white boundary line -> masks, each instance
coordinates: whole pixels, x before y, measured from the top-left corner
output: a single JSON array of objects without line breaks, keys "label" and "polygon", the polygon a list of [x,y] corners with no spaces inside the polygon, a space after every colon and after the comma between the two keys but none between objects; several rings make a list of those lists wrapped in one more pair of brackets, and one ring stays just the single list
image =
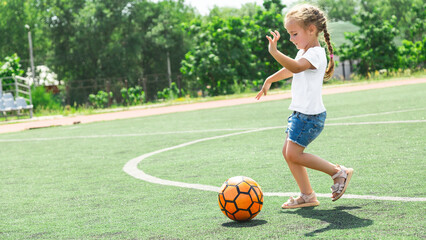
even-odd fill
[{"label": "white boundary line", "polygon": [[424,120],[409,120],[391,121],[385,121],[367,122],[357,122],[349,123],[351,122],[345,123],[335,123],[325,124],[325,126],[345,126],[364,125],[372,125],[389,124],[393,124],[412,123],[426,123],[426,119]]},{"label": "white boundary line", "polygon": [[327,119],[327,121],[339,120],[356,118],[373,116],[384,115],[392,114],[396,113],[400,113],[416,111],[421,111],[426,110],[426,108],[419,108],[415,109],[410,109],[394,111],[386,112],[375,113],[367,114],[355,115],[351,116],[339,117]]},{"label": "white boundary line", "polygon": [[213,132],[217,132],[224,131],[222,132],[231,131],[238,131],[249,130],[258,129],[256,128],[237,128],[233,129],[216,129],[194,130],[183,131],[163,132],[142,133],[124,134],[114,134],[98,135],[76,136],[55,137],[47,138],[37,138],[15,139],[0,139],[0,142],[13,142],[36,141],[42,141],[59,140],[82,139],[93,138],[128,137],[137,137],[146,136],[165,135],[180,134],[191,133],[198,133]]},{"label": "white boundary line", "polygon": [[[147,158],[157,154],[181,148],[198,143],[217,139],[251,133],[279,128],[283,126],[278,127],[274,127],[262,128],[240,132],[205,138],[162,149],[149,153],[144,154],[131,160],[124,165],[123,170],[125,172],[134,178],[157,184],[180,187],[208,191],[218,192],[219,187],[209,185],[195,184],[161,179],[147,174],[138,168],[138,164]],[[380,196],[362,195],[353,195],[347,194],[343,196],[343,198],[360,199],[388,201],[420,202],[426,201],[426,198],[397,197]],[[297,193],[283,193],[265,192],[264,196],[290,196],[297,195]],[[317,194],[318,197],[325,197],[329,198],[331,194]],[[393,121],[385,123],[399,123],[406,122],[408,121]],[[366,123],[350,124],[350,125],[371,124],[375,124],[370,122],[371,123]],[[426,120],[419,120],[415,122],[426,122]],[[338,126],[338,124],[333,124],[333,126]],[[349,124],[339,124],[342,125],[347,125]]]},{"label": "white boundary line", "polygon": [[[146,136],[165,135],[180,134],[191,133],[198,133],[215,132],[238,131],[253,130],[264,129],[262,128],[237,128],[233,129],[218,129],[196,130],[180,131],[168,132],[146,133],[124,134],[120,134],[98,135],[76,136],[61,137],[41,138],[12,139],[0,139],[0,142],[21,142],[44,141],[69,140],[76,139],[101,138],[127,137],[137,137]],[[342,126],[365,125],[374,125],[387,124],[410,123],[425,123],[426,120],[401,120],[399,121],[386,121],[366,122],[330,123],[326,123],[325,126]],[[286,126],[276,126],[274,127],[269,127],[272,129],[283,128]]]},{"label": "white boundary line", "polygon": [[[163,135],[174,134],[197,133],[209,132],[232,131],[236,131],[253,130],[259,128],[236,128],[232,129],[217,129],[195,130],[182,131],[164,132],[141,133],[127,134],[121,134],[99,135],[77,136],[56,137],[48,138],[36,138],[14,139],[0,139],[0,142],[17,142],[40,141],[62,140],[75,139],[100,138],[117,137],[137,137],[144,136]],[[357,118],[371,116],[385,115],[397,113],[426,110],[426,108],[418,108],[416,109],[411,109],[394,111],[369,114],[366,114],[350,116],[333,118],[329,118],[325,121],[331,121],[345,119]],[[329,123],[325,126],[334,126],[357,125],[363,125],[382,124],[405,123],[415,123],[424,122],[424,120],[408,120],[404,121],[387,121],[377,122],[345,123]]]}]

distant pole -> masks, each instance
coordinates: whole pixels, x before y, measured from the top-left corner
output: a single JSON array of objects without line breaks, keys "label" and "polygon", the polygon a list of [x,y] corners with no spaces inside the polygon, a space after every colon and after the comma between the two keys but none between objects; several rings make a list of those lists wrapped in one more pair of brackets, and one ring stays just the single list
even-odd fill
[{"label": "distant pole", "polygon": [[171,75],[171,71],[170,56],[169,51],[167,51],[167,60],[168,74],[169,86],[171,89],[172,82]]},{"label": "distant pole", "polygon": [[37,87],[38,85],[39,84],[35,82],[35,70],[34,66],[33,51],[32,40],[30,26],[26,24],[25,27],[28,31],[29,50],[30,55],[30,59],[32,75],[33,82]]}]

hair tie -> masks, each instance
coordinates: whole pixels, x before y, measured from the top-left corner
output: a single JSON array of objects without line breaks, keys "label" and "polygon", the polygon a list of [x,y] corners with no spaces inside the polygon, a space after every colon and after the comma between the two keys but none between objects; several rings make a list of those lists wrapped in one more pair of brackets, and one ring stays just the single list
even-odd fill
[{"label": "hair tie", "polygon": [[334,55],[332,54],[330,54],[330,58],[333,59],[334,57]]}]

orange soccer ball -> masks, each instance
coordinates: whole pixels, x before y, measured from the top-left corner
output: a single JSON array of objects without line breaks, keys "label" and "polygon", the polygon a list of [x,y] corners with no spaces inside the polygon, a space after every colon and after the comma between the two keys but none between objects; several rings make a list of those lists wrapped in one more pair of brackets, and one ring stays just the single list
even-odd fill
[{"label": "orange soccer ball", "polygon": [[240,221],[247,221],[252,219],[261,211],[263,204],[263,194],[261,189],[257,182],[252,179],[248,177],[240,176],[236,176],[228,179],[222,186],[219,191],[218,198],[219,205],[221,210],[224,215],[233,220]]}]

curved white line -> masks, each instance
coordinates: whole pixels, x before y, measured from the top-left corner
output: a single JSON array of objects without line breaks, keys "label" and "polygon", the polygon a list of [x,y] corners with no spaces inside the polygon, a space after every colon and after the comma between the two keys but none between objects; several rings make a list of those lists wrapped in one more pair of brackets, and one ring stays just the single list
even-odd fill
[{"label": "curved white line", "polygon": [[[219,191],[219,187],[209,185],[195,184],[181,182],[161,179],[147,174],[138,168],[138,164],[145,159],[151,156],[161,153],[184,147],[198,143],[222,138],[240,135],[250,133],[281,128],[284,126],[279,126],[277,127],[270,127],[228,134],[206,138],[196,140],[174,146],[162,149],[136,157],[125,164],[123,171],[135,178],[152,183],[171,186],[190,188],[200,190],[217,192]],[[421,202],[426,201],[426,198],[397,197],[361,195],[355,195],[345,194],[343,198],[361,199],[395,201],[403,201],[408,202],[412,201],[417,202]],[[264,196],[293,196],[299,193],[283,193],[265,192]],[[376,124],[373,122],[371,123],[367,123],[349,124],[341,123],[342,126],[349,125],[372,124]],[[323,194],[317,193],[317,197],[325,197],[329,198],[331,194]],[[399,121],[392,121],[384,123],[402,123]],[[334,126],[340,125],[336,123],[331,125]],[[420,120],[418,121],[425,122],[425,121]],[[407,123],[413,122],[412,120]],[[401,121],[404,122],[408,121]]]}]

